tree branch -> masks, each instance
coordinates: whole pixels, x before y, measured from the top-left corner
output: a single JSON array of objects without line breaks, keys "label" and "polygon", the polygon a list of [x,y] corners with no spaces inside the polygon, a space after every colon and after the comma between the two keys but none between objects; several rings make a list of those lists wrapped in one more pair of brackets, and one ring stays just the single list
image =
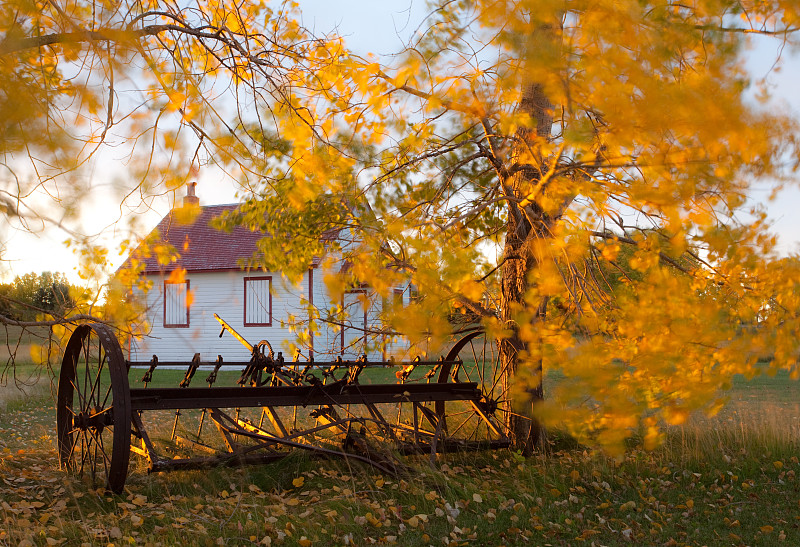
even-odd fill
[{"label": "tree branch", "polygon": [[136,30],[124,30],[112,29],[88,30],[64,33],[56,33],[32,37],[7,39],[0,42],[0,57],[28,49],[34,49],[56,44],[70,44],[88,42],[130,42],[146,36],[153,36],[168,30],[175,30],[192,34],[189,29],[170,24],[168,25],[152,25]]},{"label": "tree branch", "polygon": [[73,323],[80,321],[89,321],[101,323],[106,323],[99,318],[86,314],[77,314],[72,316],[59,319],[44,321],[20,321],[0,314],[0,324],[24,327],[29,327],[52,326]]},{"label": "tree branch", "polygon": [[[628,237],[616,234],[612,232],[604,232],[592,231],[589,235],[596,237],[620,242],[636,246],[637,242],[633,239]],[[691,270],[682,265],[677,260],[662,252],[658,252],[660,260],[669,264],[680,271],[687,274],[691,274]]]}]

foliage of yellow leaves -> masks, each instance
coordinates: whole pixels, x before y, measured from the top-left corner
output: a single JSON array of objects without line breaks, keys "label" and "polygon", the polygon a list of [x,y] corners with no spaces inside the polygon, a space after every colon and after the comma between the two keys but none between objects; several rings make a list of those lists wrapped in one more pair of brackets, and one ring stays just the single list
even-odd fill
[{"label": "foliage of yellow leaves", "polygon": [[[422,298],[381,318],[386,325],[426,351],[448,345],[456,318],[482,324],[500,340],[517,334],[526,348],[519,356],[515,393],[523,397],[542,380],[540,365],[567,378],[536,411],[548,425],[564,425],[583,442],[605,445],[618,455],[627,436],[642,433],[649,448],[661,441],[663,424],[683,424],[694,411],[716,412],[724,401],[718,392],[735,374],[754,375],[759,354],[771,357],[770,371],[785,369],[797,375],[799,293],[796,261],[774,261],[775,241],[758,211],[736,224],[752,180],[781,175],[778,159],[796,154],[796,123],[750,107],[739,56],[747,32],[764,28],[780,34],[800,19],[796,1],[751,2],[740,23],[720,1],[699,0],[688,7],[655,2],[481,1],[438,5],[418,46],[396,58],[394,66],[349,52],[340,36],[313,36],[303,28],[297,4],[208,2],[176,8],[176,18],[153,18],[171,24],[185,16],[209,30],[202,35],[172,32],[125,42],[62,44],[13,52],[0,66],[7,88],[0,111],[13,131],[0,140],[0,151],[10,157],[35,144],[47,168],[68,172],[90,157],[107,128],[108,103],[110,77],[134,79],[149,105],[118,116],[137,151],[130,162],[143,192],[156,194],[181,186],[191,169],[208,158],[243,184],[255,210],[268,200],[287,216],[260,215],[267,230],[290,241],[270,248],[276,264],[287,263],[287,276],[306,271],[313,256],[300,234],[310,227],[348,227],[359,240],[349,248],[323,251],[352,264],[351,277],[325,276],[325,285],[335,305],[328,315],[343,320],[338,304],[348,286],[365,282],[379,298],[401,283],[411,283]],[[3,31],[33,36],[70,32],[92,25],[116,30],[127,28],[126,9],[95,10],[95,3],[76,1],[63,11],[47,3],[13,2],[0,11]],[[536,126],[544,121],[519,105],[533,74],[559,130]],[[121,273],[105,314],[124,325],[133,317],[120,302],[137,283],[136,259],[131,274]],[[81,277],[99,282],[108,271],[108,257],[102,246],[81,245]],[[503,248],[504,234],[513,234],[515,221],[541,223],[520,249]],[[524,262],[520,295],[512,295],[500,275],[514,261]],[[148,249],[164,267],[176,261],[176,249],[155,245]],[[81,191],[59,196],[66,216],[74,215]],[[74,104],[77,114],[66,123],[52,104]],[[87,78],[71,78],[63,70],[101,66]],[[177,208],[176,222],[193,222],[197,208]],[[244,116],[230,124],[231,103],[241,97]],[[721,22],[739,25],[740,32],[715,32]],[[38,351],[39,359],[53,359],[50,349]],[[295,221],[288,235],[283,224],[288,216]],[[78,309],[95,311],[87,297]],[[181,282],[179,269],[169,279]]]}]

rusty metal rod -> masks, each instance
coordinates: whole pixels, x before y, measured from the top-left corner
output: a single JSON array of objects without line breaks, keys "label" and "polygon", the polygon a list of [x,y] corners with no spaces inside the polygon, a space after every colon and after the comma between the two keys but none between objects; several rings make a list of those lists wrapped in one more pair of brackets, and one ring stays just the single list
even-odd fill
[{"label": "rusty metal rod", "polygon": [[206,388],[202,387],[130,389],[131,409],[136,410],[149,410],[246,407],[281,406],[307,406],[333,404],[342,405],[352,404],[445,401],[465,400],[480,401],[482,395],[476,383],[437,384],[392,384],[352,385],[330,384],[326,386],[226,387]]}]

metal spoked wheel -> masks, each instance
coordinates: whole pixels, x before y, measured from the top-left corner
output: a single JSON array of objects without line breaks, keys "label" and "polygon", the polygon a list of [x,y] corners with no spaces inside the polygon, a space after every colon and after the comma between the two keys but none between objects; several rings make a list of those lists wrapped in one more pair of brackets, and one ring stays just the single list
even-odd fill
[{"label": "metal spoked wheel", "polygon": [[69,340],[63,359],[60,375],[57,402],[57,435],[61,467],[83,477],[95,486],[104,486],[117,494],[123,490],[129,464],[131,431],[130,398],[126,364],[121,348],[111,329],[101,324],[84,324],[76,328]]},{"label": "metal spoked wheel", "polygon": [[414,432],[416,443],[427,444],[431,442],[441,443],[444,450],[452,449],[508,446],[509,438],[505,417],[509,410],[510,399],[499,363],[499,356],[494,344],[486,340],[481,330],[468,334],[456,342],[445,357],[443,363],[434,369],[416,370],[406,379],[406,383],[476,384],[481,395],[479,400],[442,400],[431,402],[399,405],[398,428],[402,431]]},{"label": "metal spoked wheel", "polygon": [[498,351],[494,343],[486,339],[482,330],[467,335],[456,343],[450,351],[450,359],[462,361],[457,370],[452,366],[443,367],[440,376],[440,381],[476,383],[481,394],[480,401],[443,401],[436,403],[437,413],[442,413],[446,416],[447,437],[461,443],[490,446],[507,445],[509,440],[509,432],[506,426],[506,416],[510,407],[510,397],[501,367]]}]

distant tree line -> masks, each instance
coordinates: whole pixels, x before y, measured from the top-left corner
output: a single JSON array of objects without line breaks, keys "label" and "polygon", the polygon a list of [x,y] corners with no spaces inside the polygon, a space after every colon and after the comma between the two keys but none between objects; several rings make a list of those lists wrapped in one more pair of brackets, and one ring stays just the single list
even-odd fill
[{"label": "distant tree line", "polygon": [[71,286],[65,276],[61,273],[45,272],[39,274],[31,272],[15,278],[13,282],[0,284],[0,314],[10,319],[20,321],[32,321],[42,314],[62,316],[74,307],[75,302],[70,293]]}]

